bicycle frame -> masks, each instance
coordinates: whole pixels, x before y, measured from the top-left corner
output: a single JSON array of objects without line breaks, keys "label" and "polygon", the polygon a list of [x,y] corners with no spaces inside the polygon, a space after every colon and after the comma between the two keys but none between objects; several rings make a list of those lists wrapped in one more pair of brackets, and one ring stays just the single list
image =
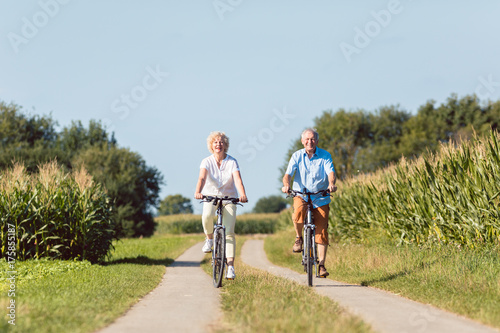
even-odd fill
[{"label": "bicycle frame", "polygon": [[304,221],[303,236],[302,265],[308,276],[308,285],[312,287],[313,283],[312,281],[313,273],[318,279],[318,264],[319,262],[317,254],[317,247],[315,239],[315,229],[316,229],[312,212],[313,210],[313,201],[311,197],[318,194],[325,196],[329,194],[327,190],[316,192],[315,193],[309,192],[304,189],[302,192],[293,190],[290,190],[290,195],[294,197],[298,194],[307,196],[306,206],[307,204],[306,216]]}]

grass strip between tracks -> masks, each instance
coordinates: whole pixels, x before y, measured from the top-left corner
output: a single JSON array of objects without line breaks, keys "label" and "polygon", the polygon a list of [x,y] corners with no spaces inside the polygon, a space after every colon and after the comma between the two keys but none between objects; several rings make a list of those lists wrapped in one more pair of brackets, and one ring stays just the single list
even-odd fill
[{"label": "grass strip between tracks", "polygon": [[[370,327],[358,318],[346,312],[330,299],[317,294],[310,288],[251,267],[242,263],[239,257],[242,245],[248,237],[238,236],[237,240],[236,259],[235,265],[237,277],[234,281],[224,280],[221,290],[221,300],[224,317],[221,323],[215,325],[217,332],[352,332],[372,332]],[[208,254],[202,263],[202,267],[208,274],[212,274],[211,258]]]}]

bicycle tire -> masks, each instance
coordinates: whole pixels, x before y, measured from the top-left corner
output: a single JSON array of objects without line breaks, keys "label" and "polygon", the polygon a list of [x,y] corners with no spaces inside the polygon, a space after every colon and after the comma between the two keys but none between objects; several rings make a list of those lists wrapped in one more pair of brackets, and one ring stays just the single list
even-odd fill
[{"label": "bicycle tire", "polygon": [[307,247],[305,248],[306,262],[306,267],[308,286],[313,286],[313,261],[314,259],[312,245],[312,239],[311,234],[312,230],[309,228],[307,228],[306,233],[306,241]]},{"label": "bicycle tire", "polygon": [[219,228],[214,234],[214,253],[213,276],[213,283],[215,288],[218,288],[222,286],[222,279],[224,274],[225,264],[225,232],[223,228]]}]

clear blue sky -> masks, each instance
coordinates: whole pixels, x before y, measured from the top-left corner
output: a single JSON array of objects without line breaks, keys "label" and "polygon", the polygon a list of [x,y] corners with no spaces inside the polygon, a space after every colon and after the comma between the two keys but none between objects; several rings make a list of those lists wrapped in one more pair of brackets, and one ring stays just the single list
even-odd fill
[{"label": "clear blue sky", "polygon": [[[79,119],[87,126],[90,119],[100,119],[114,132],[119,144],[141,154],[148,164],[159,169],[167,181],[160,196],[179,193],[192,199],[201,159],[207,156],[206,138],[212,130],[225,131],[230,139],[230,154],[238,160],[250,202],[243,211],[248,211],[260,197],[279,193],[279,171],[291,142],[325,110],[352,109],[374,110],[382,106],[396,104],[413,113],[430,98],[442,104],[453,92],[461,96],[474,93],[493,100],[500,99],[500,19],[500,1],[436,1],[424,0],[378,1],[288,0],[276,1],[220,0],[189,1],[63,0],[16,1],[0,0],[0,100],[19,104],[27,112],[52,115],[61,128]],[[193,198],[196,213],[201,210]]]}]

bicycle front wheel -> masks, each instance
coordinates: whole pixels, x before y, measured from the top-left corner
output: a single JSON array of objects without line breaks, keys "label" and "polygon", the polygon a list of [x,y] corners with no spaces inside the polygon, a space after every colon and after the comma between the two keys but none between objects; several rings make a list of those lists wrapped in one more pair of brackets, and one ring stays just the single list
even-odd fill
[{"label": "bicycle front wheel", "polygon": [[218,288],[222,286],[222,281],[224,273],[226,257],[225,254],[225,231],[223,228],[219,228],[214,232],[213,267],[213,283],[215,288]]},{"label": "bicycle front wheel", "polygon": [[312,244],[312,230],[309,228],[306,229],[305,238],[305,245],[304,249],[305,253],[305,260],[307,276],[308,286],[313,286],[313,265],[314,257]]}]

